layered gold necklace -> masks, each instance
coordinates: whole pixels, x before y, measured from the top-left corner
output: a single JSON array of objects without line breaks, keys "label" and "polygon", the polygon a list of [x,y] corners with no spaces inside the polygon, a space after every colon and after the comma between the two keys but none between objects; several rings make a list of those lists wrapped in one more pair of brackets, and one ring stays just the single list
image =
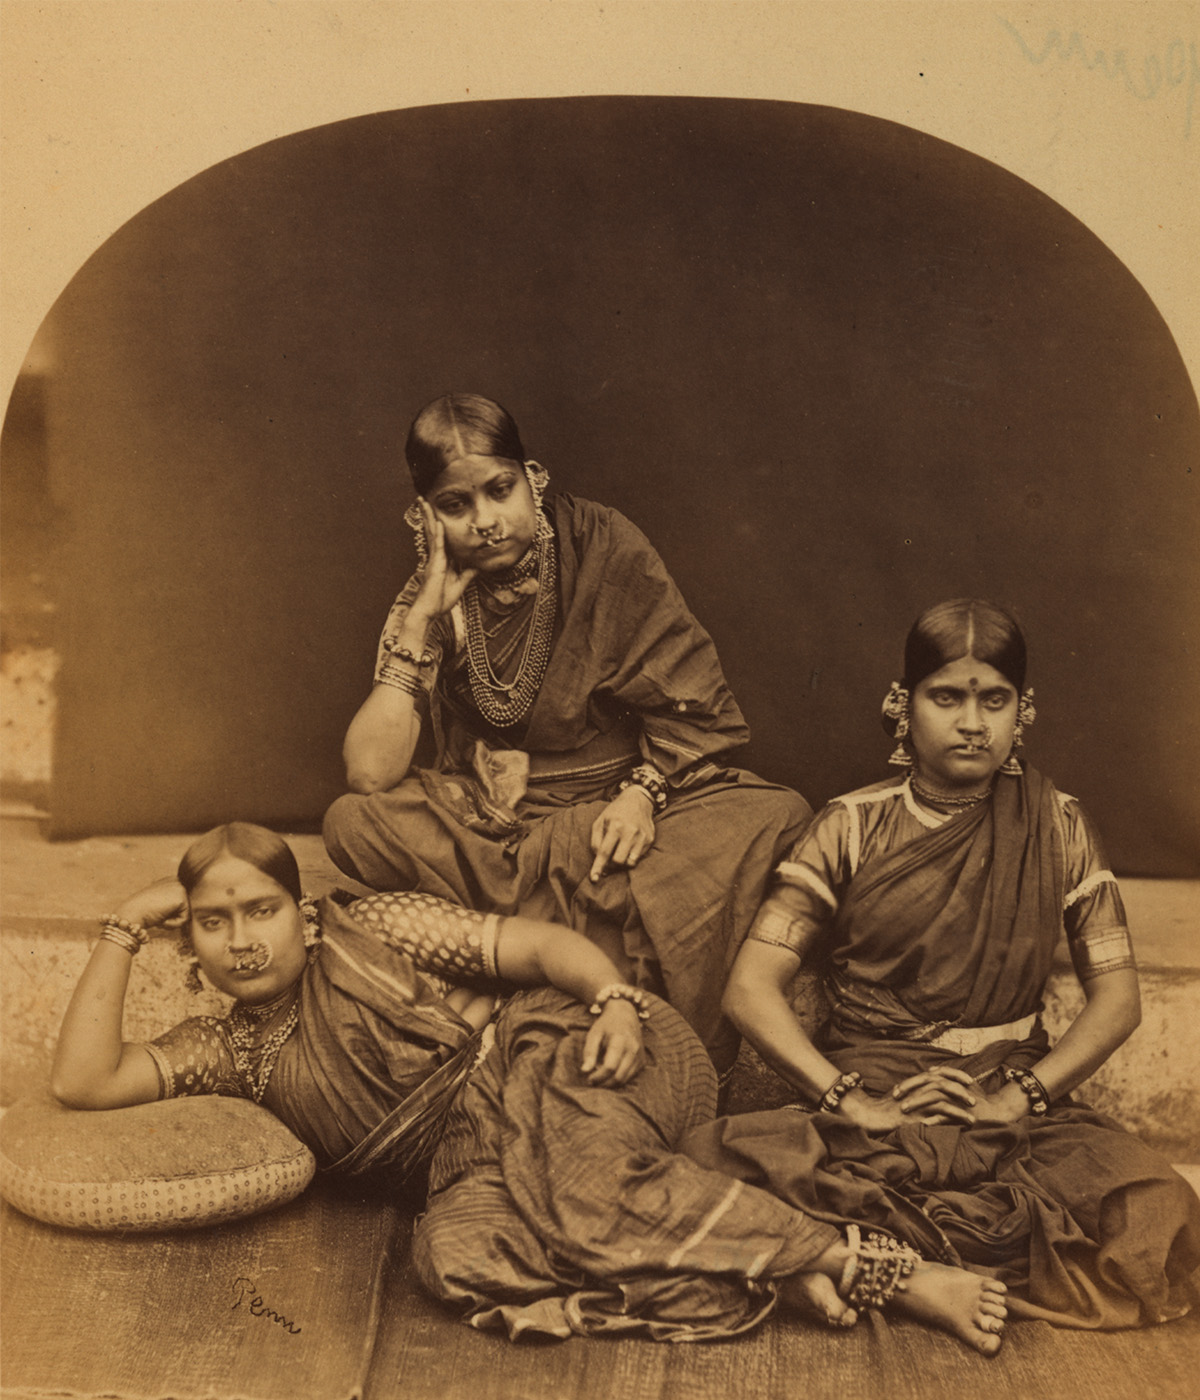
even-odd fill
[{"label": "layered gold necklace", "polygon": [[[539,691],[550,657],[556,606],[556,558],[552,531],[548,529],[539,532],[527,556],[504,577],[483,585],[483,575],[476,576],[463,595],[469,681],[472,698],[481,715],[497,728],[514,726],[528,714]],[[514,582],[533,577],[537,585],[521,658],[512,681],[507,683],[496,676],[489,657],[479,595],[481,585],[497,593],[511,588]]]},{"label": "layered gold necklace", "polygon": [[[253,1101],[260,1104],[284,1044],[294,1031],[299,1019],[299,984],[295,984],[273,1001],[255,1007],[238,1001],[225,1021],[236,1067],[250,1088]],[[262,1028],[278,1015],[290,997],[291,1003],[284,1019],[276,1029],[260,1040]]]}]

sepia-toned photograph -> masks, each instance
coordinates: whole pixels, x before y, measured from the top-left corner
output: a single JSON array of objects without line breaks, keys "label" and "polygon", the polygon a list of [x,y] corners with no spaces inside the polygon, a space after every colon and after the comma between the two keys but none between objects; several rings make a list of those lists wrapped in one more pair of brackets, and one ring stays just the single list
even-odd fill
[{"label": "sepia-toned photograph", "polygon": [[10,1400],[574,1400],[736,1397],[890,1400],[1183,1400],[1200,1364],[1200,407],[1198,7],[1193,3],[826,0],[562,3],[545,0],[1,0],[4,145],[0,836],[2,1391]]}]

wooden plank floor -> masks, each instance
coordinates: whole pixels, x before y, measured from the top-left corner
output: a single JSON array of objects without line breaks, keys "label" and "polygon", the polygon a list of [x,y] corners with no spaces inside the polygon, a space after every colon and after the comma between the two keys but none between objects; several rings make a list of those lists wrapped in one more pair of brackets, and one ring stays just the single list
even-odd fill
[{"label": "wooden plank floor", "polygon": [[1200,1392],[1200,1316],[1148,1331],[1098,1334],[1063,1331],[1039,1322],[1011,1323],[1001,1356],[985,1361],[951,1338],[904,1320],[892,1323],[870,1314],[848,1335],[779,1314],[752,1335],[721,1343],[672,1345],[637,1339],[572,1339],[565,1342],[510,1343],[503,1335],[480,1334],[421,1293],[408,1257],[409,1222],[404,1221],[397,1235],[364,1400],[691,1400],[1017,1400],[1194,1400]]}]

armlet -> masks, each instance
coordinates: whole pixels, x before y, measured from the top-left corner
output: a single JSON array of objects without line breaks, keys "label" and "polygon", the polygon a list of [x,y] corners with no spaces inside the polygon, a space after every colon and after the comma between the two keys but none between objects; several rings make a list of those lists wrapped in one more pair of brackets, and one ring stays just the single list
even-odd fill
[{"label": "armlet", "polygon": [[1111,926],[1081,934],[1071,941],[1070,948],[1075,971],[1081,982],[1089,980],[1101,974],[1136,966],[1131,940],[1127,929],[1122,926]]}]

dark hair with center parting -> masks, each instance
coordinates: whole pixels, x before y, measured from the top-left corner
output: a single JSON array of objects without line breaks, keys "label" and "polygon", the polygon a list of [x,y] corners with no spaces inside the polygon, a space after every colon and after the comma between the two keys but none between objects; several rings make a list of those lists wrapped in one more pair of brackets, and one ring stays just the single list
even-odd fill
[{"label": "dark hair with center parting", "polygon": [[1026,669],[1026,644],[1019,624],[1007,610],[984,599],[961,598],[933,605],[921,614],[911,628],[905,644],[903,684],[911,693],[920,682],[951,662],[969,655],[995,668],[1020,692],[1024,689]]},{"label": "dark hair with center parting", "polygon": [[413,421],[405,444],[405,454],[415,488],[420,495],[426,494],[449,464],[458,458],[470,455],[505,458],[522,464],[527,458],[516,423],[506,409],[497,402],[475,394],[452,393],[441,396],[425,406]]},{"label": "dark hair with center parting", "polygon": [[177,877],[189,897],[209,869],[225,854],[246,862],[274,880],[298,903],[301,897],[301,882],[296,858],[287,843],[273,832],[259,825],[243,822],[232,822],[214,828],[196,840],[185,852],[178,866]]}]

